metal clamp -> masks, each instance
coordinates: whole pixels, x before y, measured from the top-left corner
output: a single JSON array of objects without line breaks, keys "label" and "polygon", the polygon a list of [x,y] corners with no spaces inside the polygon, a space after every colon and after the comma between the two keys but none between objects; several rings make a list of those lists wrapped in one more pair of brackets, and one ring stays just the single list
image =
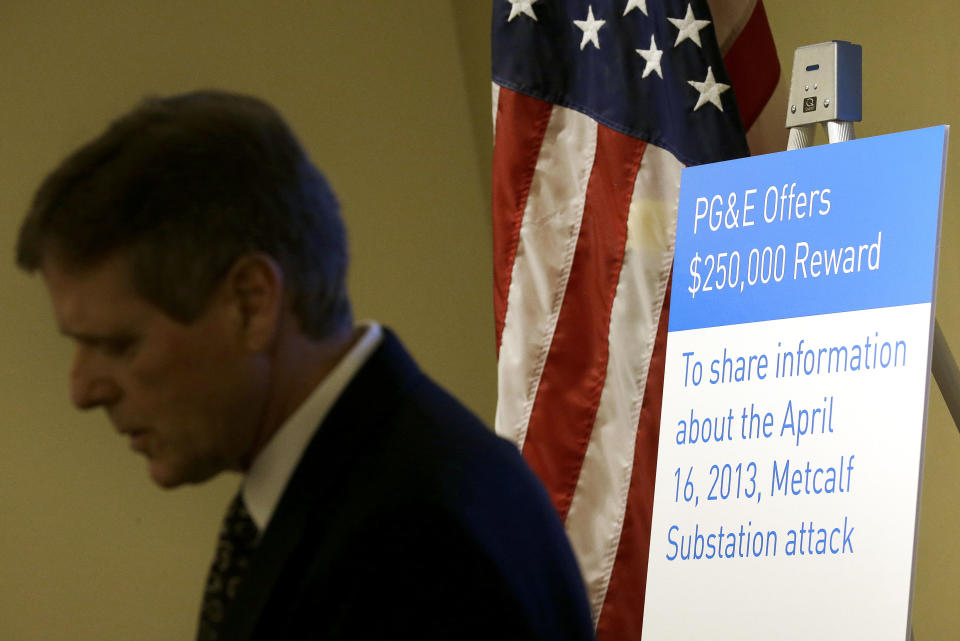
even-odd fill
[{"label": "metal clamp", "polygon": [[795,52],[785,126],[791,130],[787,150],[803,148],[812,145],[816,124],[824,123],[830,144],[854,139],[853,123],[862,120],[862,46],[843,41],[832,41],[797,48]]}]

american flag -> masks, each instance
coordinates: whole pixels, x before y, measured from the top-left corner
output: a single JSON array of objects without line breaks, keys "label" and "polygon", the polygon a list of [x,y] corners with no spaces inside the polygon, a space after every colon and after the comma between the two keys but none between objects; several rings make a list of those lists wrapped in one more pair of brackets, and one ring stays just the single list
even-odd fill
[{"label": "american flag", "polygon": [[617,0],[494,0],[492,32],[495,136],[493,182],[495,320],[498,355],[497,432],[515,442],[543,482],[564,522],[585,578],[599,640],[640,639],[657,450],[671,270],[681,168],[748,155],[741,118],[751,124],[777,84],[780,70],[761,2],[752,0]]}]

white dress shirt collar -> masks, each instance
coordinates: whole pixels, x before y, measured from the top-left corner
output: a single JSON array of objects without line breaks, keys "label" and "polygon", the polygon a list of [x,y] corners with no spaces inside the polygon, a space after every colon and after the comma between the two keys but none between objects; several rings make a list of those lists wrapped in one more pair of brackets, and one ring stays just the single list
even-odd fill
[{"label": "white dress shirt collar", "polygon": [[360,369],[382,340],[382,329],[376,322],[366,322],[359,325],[364,329],[363,334],[332,370],[284,423],[254,460],[242,484],[242,493],[245,504],[261,534],[266,528],[294,470],[311,439],[349,382]]}]

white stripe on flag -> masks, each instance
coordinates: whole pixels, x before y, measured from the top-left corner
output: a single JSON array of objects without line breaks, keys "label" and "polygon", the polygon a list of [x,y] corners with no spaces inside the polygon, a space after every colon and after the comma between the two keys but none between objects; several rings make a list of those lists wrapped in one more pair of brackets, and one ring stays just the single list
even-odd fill
[{"label": "white stripe on flag", "polygon": [[648,370],[673,255],[681,164],[667,151],[647,144],[634,187],[627,227],[627,245],[611,316],[609,335],[609,355],[605,383],[583,466],[566,520],[568,534],[584,575],[595,623],[600,614],[618,547],[633,465],[635,440]]},{"label": "white stripe on flag", "polygon": [[492,99],[491,103],[492,109],[492,134],[491,143],[496,140],[497,110],[499,99],[499,93],[500,87],[496,82],[492,82]]},{"label": "white stripe on flag", "polygon": [[523,448],[531,411],[562,303],[579,234],[589,177],[593,164],[597,138],[597,122],[578,112],[555,105],[551,112],[525,208],[508,292],[507,305],[498,363],[498,400],[495,427],[497,433]]}]

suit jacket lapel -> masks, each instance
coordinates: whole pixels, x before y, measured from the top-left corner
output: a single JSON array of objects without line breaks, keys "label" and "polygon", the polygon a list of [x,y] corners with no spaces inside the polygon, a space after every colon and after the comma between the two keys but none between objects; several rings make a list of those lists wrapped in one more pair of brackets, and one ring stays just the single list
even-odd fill
[{"label": "suit jacket lapel", "polygon": [[419,375],[419,371],[393,334],[385,329],[384,339],[347,387],[317,431],[300,460],[261,540],[251,566],[228,612],[222,628],[224,638],[246,641],[251,637],[271,595],[283,586],[277,586],[279,577],[293,556],[304,535],[308,521],[314,526],[323,527],[322,515],[333,491],[346,475],[347,468],[357,459],[355,451],[377,437],[378,427],[384,424],[383,417],[411,387]]}]

